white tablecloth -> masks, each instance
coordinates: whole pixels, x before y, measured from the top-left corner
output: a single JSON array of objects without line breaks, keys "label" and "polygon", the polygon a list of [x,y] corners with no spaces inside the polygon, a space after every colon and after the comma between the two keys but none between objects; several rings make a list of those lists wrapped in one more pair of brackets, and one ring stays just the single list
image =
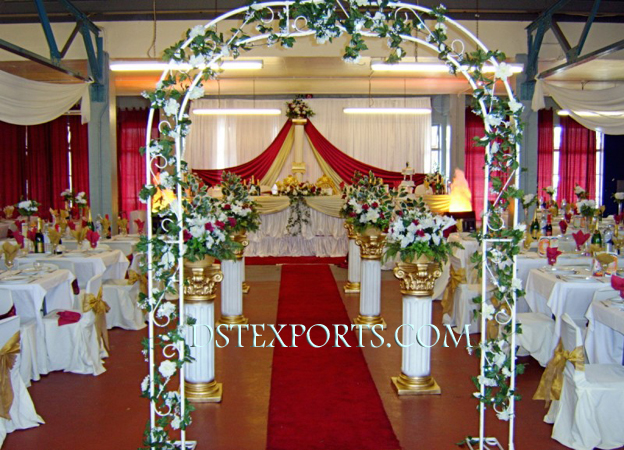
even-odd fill
[{"label": "white tablecloth", "polygon": [[42,254],[38,256],[28,257],[20,257],[16,259],[17,266],[19,267],[25,264],[30,264],[37,260],[47,263],[53,264],[59,261],[68,261],[74,263],[75,276],[80,286],[85,287],[87,283],[93,276],[102,274],[103,280],[124,278],[130,262],[120,250],[112,250],[103,252],[68,252],[62,255]]},{"label": "white tablecloth", "polygon": [[[558,342],[560,335],[560,319],[563,313],[568,313],[572,319],[583,321],[594,294],[596,290],[607,286],[604,282],[594,279],[585,282],[562,275],[561,279],[551,273],[547,273],[537,269],[532,269],[529,274],[526,290],[526,300],[532,312],[539,312],[548,316],[554,316],[555,322],[555,342]],[[589,271],[585,275],[590,275]]]},{"label": "white tablecloth", "polygon": [[[585,345],[589,363],[594,364],[622,364],[624,361],[624,304],[620,302],[612,302],[608,300],[592,302],[587,312],[586,317],[589,321],[588,331],[586,336]],[[620,298],[618,291],[613,290],[613,298],[618,299]]]},{"label": "white tablecloth", "polygon": [[346,236],[346,231],[343,226],[344,220],[327,215],[310,208],[310,225],[303,225],[301,235],[291,236],[287,230],[288,220],[290,216],[291,208],[290,207],[282,211],[272,214],[261,215],[261,224],[258,231],[248,234],[250,244],[245,251],[245,256],[309,256],[332,257],[346,256],[348,249],[348,240]]},{"label": "white tablecloth", "polygon": [[[104,239],[100,240],[100,244],[107,245],[113,250],[119,250],[126,256],[128,256],[134,252],[134,248],[139,241],[139,235],[125,235],[127,236],[118,235],[108,239]],[[72,238],[63,238],[63,244],[66,249],[71,250],[77,250],[77,241]]]}]

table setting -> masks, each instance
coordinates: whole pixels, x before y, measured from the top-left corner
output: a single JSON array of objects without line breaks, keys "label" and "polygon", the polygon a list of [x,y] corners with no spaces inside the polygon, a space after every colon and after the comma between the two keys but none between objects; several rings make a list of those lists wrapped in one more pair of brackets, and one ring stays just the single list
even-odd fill
[{"label": "table setting", "polygon": [[597,291],[585,316],[588,320],[588,328],[585,341],[585,345],[589,363],[594,364],[624,364],[624,278],[615,275],[611,277],[611,287]]}]

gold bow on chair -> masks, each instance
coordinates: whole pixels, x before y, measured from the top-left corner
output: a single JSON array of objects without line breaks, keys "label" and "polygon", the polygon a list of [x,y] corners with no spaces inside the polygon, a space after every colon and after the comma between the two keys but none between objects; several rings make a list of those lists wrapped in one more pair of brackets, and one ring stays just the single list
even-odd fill
[{"label": "gold bow on chair", "polygon": [[547,408],[553,399],[559,401],[563,384],[563,373],[565,366],[568,361],[574,364],[576,370],[580,371],[584,371],[584,352],[581,346],[577,347],[571,352],[564,349],[561,338],[552,358],[549,362],[543,374],[536,392],[533,397],[534,400],[545,400]]},{"label": "gold bow on chair", "polygon": [[455,270],[451,264],[449,281],[442,301],[443,314],[452,315],[454,304],[454,294],[456,289],[459,284],[467,282],[466,271],[463,267]]},{"label": "gold bow on chair", "polygon": [[147,285],[147,274],[140,274],[133,270],[128,270],[128,284],[130,285],[134,284],[139,281],[140,285],[140,292],[146,295],[148,294]]},{"label": "gold bow on chair", "polygon": [[102,288],[101,286],[96,297],[95,295],[89,293],[85,294],[83,301],[83,312],[93,311],[95,316],[95,324],[99,340],[107,351],[109,351],[109,343],[106,319],[106,313],[110,310],[110,306],[102,299]]},{"label": "gold bow on chair", "polygon": [[14,394],[11,379],[11,370],[14,366],[18,355],[20,351],[20,334],[19,331],[12,336],[0,350],[0,417],[8,420],[12,420],[9,413],[14,399]]}]

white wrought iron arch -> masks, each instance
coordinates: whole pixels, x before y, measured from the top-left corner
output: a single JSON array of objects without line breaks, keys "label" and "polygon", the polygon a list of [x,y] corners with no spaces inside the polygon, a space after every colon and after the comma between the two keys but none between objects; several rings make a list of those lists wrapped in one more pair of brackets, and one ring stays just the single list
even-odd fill
[{"label": "white wrought iron arch", "polygon": [[[223,46],[228,47],[236,41],[239,46],[269,39],[272,36],[298,38],[316,35],[316,30],[312,28],[305,29],[309,24],[305,16],[290,17],[290,7],[299,4],[320,4],[333,3],[348,17],[350,12],[343,4],[343,0],[328,2],[321,0],[302,0],[298,1],[269,1],[238,8],[221,15],[203,26],[204,32],[225,20],[245,14],[244,22]],[[180,132],[179,123],[189,117],[187,111],[191,92],[202,80],[202,67],[190,68],[197,71],[180,102],[178,112],[172,116],[177,126],[173,127],[166,118],[158,124],[160,132],[171,126],[175,147],[175,156],[166,160],[153,145],[151,133],[157,107],[153,103],[149,113],[146,138],[146,186],[153,187],[153,180],[157,175],[153,169],[161,170],[170,165],[174,165],[176,173],[183,173],[184,134]],[[490,217],[501,200],[503,192],[513,184],[516,191],[519,186],[518,168],[508,173],[509,177],[490,208],[489,200],[490,168],[488,162],[493,158],[492,147],[488,141],[485,149],[486,161],[483,227],[481,244],[483,273],[481,292],[484,306],[489,282],[500,288],[489,257],[489,247],[500,243],[513,242],[512,238],[488,238],[489,231],[502,231],[499,227],[491,227]],[[169,316],[160,321],[156,313],[162,302],[162,298],[154,300],[153,293],[157,287],[154,275],[154,236],[151,210],[152,198],[149,194],[145,199],[147,206],[147,275],[149,298],[149,345],[147,356],[149,363],[149,393],[152,398],[155,393],[155,327],[162,328],[170,325]],[[444,24],[448,24],[461,36],[450,43],[451,50],[444,60],[466,78],[473,90],[479,89],[479,85],[473,76],[471,68],[460,63],[466,49],[461,37],[471,41],[480,50],[487,53],[488,49],[472,32],[444,14]],[[380,4],[392,11],[396,18],[401,13],[408,19],[410,14],[417,18],[429,37],[433,34],[421,14],[428,15],[432,21],[436,15],[436,10],[404,2],[380,2],[351,0],[347,3],[349,7],[357,5],[369,8],[378,8]],[[275,33],[263,33],[235,41],[247,25],[254,22],[251,15],[247,14],[250,10],[268,11],[270,19],[261,21],[267,25],[275,21],[278,7],[286,19],[286,30]],[[480,422],[478,439],[466,440],[471,449],[477,441],[481,450],[493,447],[502,448],[497,439],[485,437],[485,404],[480,400],[479,409]],[[516,331],[516,294],[514,290],[512,296],[505,298],[508,314],[500,309],[492,317],[501,325],[511,324],[511,329]],[[160,242],[169,247],[177,247],[177,255],[180,259],[184,249],[184,231],[181,226],[176,237],[163,238]],[[511,332],[508,343],[511,363],[509,389],[515,393],[515,332]],[[508,445],[510,450],[514,449],[515,395],[510,395],[509,400],[509,434]],[[400,34],[402,40],[421,45],[436,53],[442,52],[434,42],[416,36]],[[178,182],[175,187],[175,196],[178,200],[170,210],[176,215],[177,224],[182,224],[183,212],[181,200],[183,196],[182,186]],[[150,425],[152,430],[156,427],[157,419],[173,413],[170,407],[161,412],[154,401],[150,400]],[[179,359],[185,360],[185,349],[184,343],[164,345],[163,353],[166,358],[172,357],[176,351]],[[183,364],[179,370],[180,415],[184,417],[185,408],[184,369]],[[182,329],[186,323],[184,312],[184,291],[179,289],[178,329]],[[168,66],[163,72],[157,85],[161,85],[171,74],[180,69],[176,61],[171,59]],[[170,282],[165,288],[184,283],[183,265],[179,264]],[[515,101],[515,95],[506,77],[500,79],[510,101]],[[478,103],[484,119],[493,106],[486,103],[486,99],[478,98]],[[491,362],[486,359],[486,350],[482,348],[480,360],[481,377]],[[209,68],[222,61],[226,55],[220,53],[204,63]],[[481,313],[481,342],[486,342],[486,315]],[[369,38],[381,38],[377,32],[361,29],[359,35]],[[175,444],[185,448],[186,432],[182,426],[179,441]],[[186,50],[194,39],[191,35],[178,47],[180,51]],[[487,61],[495,68],[499,67],[499,61],[492,55]],[[515,162],[519,159],[520,149],[519,142],[515,142]],[[174,221],[167,217],[160,225],[164,229]],[[336,25],[343,34],[349,32],[339,21]],[[486,133],[492,132],[492,126],[484,120]],[[480,383],[480,397],[485,395],[485,385]],[[517,215],[515,215],[511,228],[517,229]],[[516,261],[513,257],[513,278],[516,273]],[[493,87],[490,99],[495,98]]]}]

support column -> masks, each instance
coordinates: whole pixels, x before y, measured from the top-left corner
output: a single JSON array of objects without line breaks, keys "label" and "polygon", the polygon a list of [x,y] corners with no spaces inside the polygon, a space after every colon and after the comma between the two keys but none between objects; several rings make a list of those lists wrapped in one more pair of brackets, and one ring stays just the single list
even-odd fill
[{"label": "support column", "polygon": [[[111,218],[115,232],[118,213],[118,189],[116,119],[116,98],[113,80],[109,76],[108,54],[104,53],[104,66],[102,85],[91,87],[91,116],[88,129],[89,141],[89,200],[93,218],[100,214],[103,218],[107,213]],[[97,93],[93,92],[97,89]]]},{"label": "support column", "polygon": [[360,299],[360,313],[353,321],[354,324],[361,325],[371,325],[381,324],[384,330],[387,326],[385,321],[381,316],[381,258],[384,246],[385,238],[384,234],[379,233],[372,235],[358,235],[356,241],[361,250],[361,276]]},{"label": "support column", "polygon": [[[398,395],[412,395],[441,394],[440,387],[431,375],[431,346],[433,289],[437,278],[441,277],[441,270],[439,264],[433,263],[422,263],[412,264],[398,263],[394,270],[394,275],[401,280],[401,292],[403,296],[402,355],[402,364],[400,376],[391,378],[394,387]],[[440,338],[436,336],[436,341]]]},{"label": "support column", "polygon": [[243,315],[243,282],[244,264],[243,260],[244,254],[244,249],[249,243],[245,234],[232,234],[231,238],[241,246],[237,251],[235,251],[235,260],[222,260],[221,265],[221,269],[223,272],[223,279],[221,293],[221,317],[217,324],[226,324],[230,325],[239,324],[246,324],[250,321]]},{"label": "support column", "polygon": [[294,127],[294,142],[293,146],[294,154],[292,168],[293,175],[301,182],[306,171],[306,167],[303,161],[303,149],[304,127],[307,122],[307,119],[291,119]]},{"label": "support column", "polygon": [[344,293],[351,294],[360,293],[360,281],[361,263],[360,248],[356,243],[356,235],[353,228],[350,224],[345,223],[344,225],[347,230],[348,240],[348,282],[343,287]]},{"label": "support column", "polygon": [[451,93],[449,108],[449,121],[451,129],[450,167],[450,177],[456,168],[465,171],[465,98],[464,94],[455,95]]},{"label": "support column", "polygon": [[241,268],[242,289],[243,293],[243,294],[247,294],[250,290],[250,286],[246,281],[246,274],[245,276],[246,268],[246,264],[245,257],[243,256]]},{"label": "support column", "polygon": [[210,265],[204,265],[200,262],[190,264],[185,262],[185,271],[188,284],[184,289],[185,293],[185,314],[189,317],[196,319],[196,325],[186,327],[187,342],[190,342],[190,355],[195,361],[185,364],[185,386],[186,398],[193,402],[204,402],[219,403],[222,398],[222,384],[215,381],[215,359],[214,304],[216,283],[222,280],[222,272]]}]

